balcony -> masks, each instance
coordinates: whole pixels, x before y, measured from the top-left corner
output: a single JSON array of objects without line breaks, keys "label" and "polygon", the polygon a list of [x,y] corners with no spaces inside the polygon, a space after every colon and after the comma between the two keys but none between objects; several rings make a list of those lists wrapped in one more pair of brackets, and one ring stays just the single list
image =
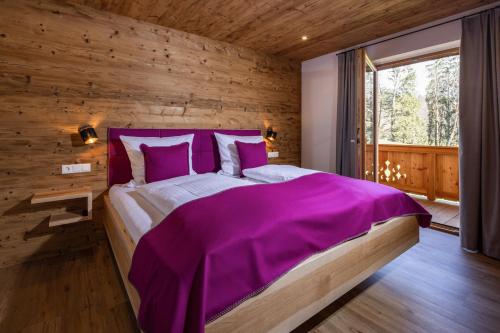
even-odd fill
[{"label": "balcony", "polygon": [[[379,182],[399,189],[409,193],[424,195],[429,200],[433,201],[437,198],[458,201],[459,197],[458,147],[445,147],[425,146],[394,144],[379,144],[378,170]],[[368,160],[373,154],[369,153],[369,149],[373,149],[373,145],[367,145],[367,161],[366,159],[367,170],[373,170],[373,161]]]},{"label": "balcony", "polygon": [[[459,214],[458,208],[459,192],[459,176],[458,147],[442,147],[396,144],[379,144],[378,165],[378,174],[379,182],[399,189],[405,192],[418,195],[417,200],[433,214],[433,222],[458,228]],[[366,145],[366,170],[373,170],[373,145]],[[366,177],[373,180],[373,171],[367,171]]]}]

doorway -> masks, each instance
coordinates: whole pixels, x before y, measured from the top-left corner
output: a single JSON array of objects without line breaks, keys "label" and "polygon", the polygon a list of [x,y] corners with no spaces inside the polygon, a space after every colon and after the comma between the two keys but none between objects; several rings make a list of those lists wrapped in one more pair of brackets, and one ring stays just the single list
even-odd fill
[{"label": "doorway", "polygon": [[397,188],[414,196],[435,216],[436,222],[451,228],[459,228],[459,217],[458,202],[459,195],[458,172],[458,94],[459,70],[459,49],[453,49],[383,64],[374,64],[364,51],[359,60],[358,68],[363,68],[358,89],[360,89],[358,133],[359,171],[360,178],[381,183]]}]

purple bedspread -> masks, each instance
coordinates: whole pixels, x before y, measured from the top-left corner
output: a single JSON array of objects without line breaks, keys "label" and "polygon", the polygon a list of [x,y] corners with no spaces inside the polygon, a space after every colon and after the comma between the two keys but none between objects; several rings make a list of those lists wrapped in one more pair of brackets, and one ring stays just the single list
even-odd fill
[{"label": "purple bedspread", "polygon": [[203,332],[206,322],[233,306],[247,296],[259,292],[302,261],[314,254],[369,231],[372,225],[398,216],[417,215],[420,225],[426,228],[430,223],[431,215],[415,201],[399,190],[386,186],[327,173],[317,173],[283,183],[259,185],[235,188],[187,203],[179,207],[161,223],[141,238],[134,253],[129,279],[136,288],[141,298],[139,321],[141,328],[146,332],[176,333],[181,332]]}]

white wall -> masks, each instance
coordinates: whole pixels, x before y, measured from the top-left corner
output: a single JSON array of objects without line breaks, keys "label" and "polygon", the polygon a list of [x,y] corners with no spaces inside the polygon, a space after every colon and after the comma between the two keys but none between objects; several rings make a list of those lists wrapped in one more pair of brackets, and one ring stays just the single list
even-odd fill
[{"label": "white wall", "polygon": [[[302,145],[301,158],[303,167],[335,172],[337,87],[338,76],[337,69],[337,53],[332,53],[302,62]],[[427,53],[458,46],[461,33],[461,21],[457,21],[367,47],[367,53],[375,63],[393,61],[417,55],[421,53]]]},{"label": "white wall", "polygon": [[336,117],[337,85],[338,85],[337,72],[338,63],[336,54],[331,53],[302,63],[302,141],[301,145],[302,149],[301,154],[302,167],[315,169],[325,171],[335,171]]}]

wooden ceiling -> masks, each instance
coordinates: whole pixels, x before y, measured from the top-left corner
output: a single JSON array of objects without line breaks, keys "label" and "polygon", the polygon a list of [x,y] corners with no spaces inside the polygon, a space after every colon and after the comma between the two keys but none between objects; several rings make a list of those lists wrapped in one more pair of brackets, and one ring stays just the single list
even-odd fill
[{"label": "wooden ceiling", "polygon": [[[227,42],[272,54],[303,60],[308,59],[352,46],[452,15],[497,1],[497,0],[308,0],[67,0],[103,10],[164,26]],[[300,38],[305,35],[309,37],[305,42]]]}]

